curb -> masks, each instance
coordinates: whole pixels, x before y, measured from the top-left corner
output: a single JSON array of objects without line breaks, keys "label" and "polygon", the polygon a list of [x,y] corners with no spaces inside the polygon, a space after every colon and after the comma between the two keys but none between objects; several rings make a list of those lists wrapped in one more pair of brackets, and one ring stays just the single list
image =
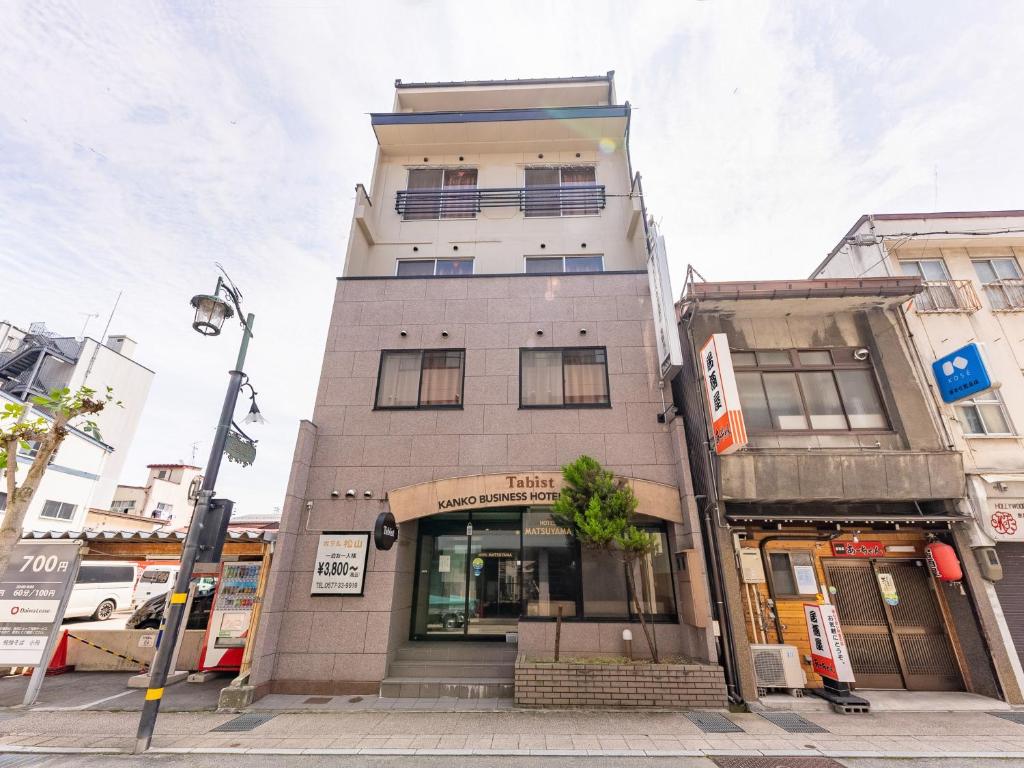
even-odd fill
[{"label": "curb", "polygon": [[[776,757],[816,756],[834,758],[929,759],[987,759],[1024,760],[1024,751],[1010,752],[930,752],[851,750],[751,750],[735,749],[667,750],[592,749],[584,750],[562,749],[451,749],[371,748],[314,748],[304,749],[292,748],[166,747],[149,749],[146,754],[220,754],[345,756],[364,755],[387,756],[527,756],[550,757],[578,756],[595,757],[704,757],[721,756]],[[33,754],[132,754],[129,750],[112,748],[0,745],[0,753]]]}]

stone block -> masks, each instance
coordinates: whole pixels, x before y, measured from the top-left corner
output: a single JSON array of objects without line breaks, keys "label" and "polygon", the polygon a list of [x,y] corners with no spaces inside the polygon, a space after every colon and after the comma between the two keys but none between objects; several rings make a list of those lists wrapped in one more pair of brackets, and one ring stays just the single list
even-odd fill
[{"label": "stone block", "polygon": [[469,324],[464,342],[467,348],[493,348],[504,349],[509,347],[509,324],[505,322],[495,323]]},{"label": "stone block", "polygon": [[411,438],[412,454],[412,464],[425,466],[450,465],[458,464],[459,458],[459,448],[458,439],[452,436],[444,435],[416,435]]},{"label": "stone block", "polygon": [[463,435],[459,437],[459,463],[468,465],[473,463],[492,464],[506,464],[508,460],[508,436],[502,435],[481,434],[483,435]]},{"label": "stone block", "polygon": [[532,297],[529,303],[529,312],[527,316],[530,321],[567,321],[573,319],[573,301],[542,297]]},{"label": "stone block", "polygon": [[841,456],[842,465],[843,493],[845,498],[851,500],[887,498],[888,491],[886,479],[886,466],[882,456],[875,454],[845,454]]},{"label": "stone block", "polygon": [[468,405],[508,404],[508,376],[466,376],[464,384],[464,402]]},{"label": "stone block", "polygon": [[537,434],[543,434],[578,433],[580,421],[579,416],[580,410],[574,409],[524,409],[524,413],[530,413],[532,421],[532,433]]},{"label": "stone block", "polygon": [[368,406],[373,404],[375,389],[375,379],[370,377],[362,377],[358,378],[338,378],[326,379],[326,388],[322,405],[361,405]]},{"label": "stone block", "polygon": [[436,428],[437,435],[446,435],[482,434],[484,409],[483,405],[465,405],[463,409],[445,410],[442,418],[438,420]]},{"label": "stone block", "polygon": [[607,436],[606,461],[612,464],[656,464],[656,457],[653,436],[648,433],[632,434],[628,434]]},{"label": "stone block", "polygon": [[428,435],[435,434],[437,421],[441,412],[433,410],[415,410],[411,411],[393,411],[391,415],[388,432],[391,435]]},{"label": "stone block", "polygon": [[591,297],[577,297],[572,300],[572,320],[589,321],[612,321],[620,319],[617,314],[616,297],[599,296]]},{"label": "stone block", "polygon": [[582,455],[588,455],[602,463],[606,462],[606,451],[605,436],[601,434],[589,434],[568,433],[555,435],[556,452],[555,457],[555,463],[562,465],[569,463]]},{"label": "stone block", "polygon": [[444,322],[445,318],[445,303],[432,299],[414,300],[401,302],[402,307],[400,315],[400,322],[404,325],[421,325]]},{"label": "stone block", "polygon": [[903,499],[926,498],[930,495],[931,489],[928,460],[928,456],[924,454],[908,453],[884,455],[886,499]]},{"label": "stone block", "polygon": [[372,435],[364,437],[363,460],[363,466],[379,467],[394,466],[411,465],[411,442],[407,437],[399,435],[390,436]]},{"label": "stone block", "polygon": [[796,455],[760,455],[755,457],[754,466],[754,479],[757,497],[764,500],[798,498],[799,488],[799,475]]},{"label": "stone block", "polygon": [[950,452],[933,453],[928,455],[928,462],[931,492],[931,498],[958,498],[964,496],[966,492],[964,479],[962,455],[958,452],[948,451]]},{"label": "stone block", "polygon": [[472,298],[460,300],[449,300],[444,303],[444,321],[450,323],[470,323],[479,324],[488,322],[488,300]]},{"label": "stone block", "polygon": [[842,461],[840,456],[826,454],[797,455],[799,482],[799,498],[812,499],[833,499],[842,498],[843,493],[842,474]]},{"label": "stone block", "polygon": [[515,405],[484,405],[484,433],[492,435],[501,434],[523,434],[531,432],[531,423],[530,412],[521,410]]}]

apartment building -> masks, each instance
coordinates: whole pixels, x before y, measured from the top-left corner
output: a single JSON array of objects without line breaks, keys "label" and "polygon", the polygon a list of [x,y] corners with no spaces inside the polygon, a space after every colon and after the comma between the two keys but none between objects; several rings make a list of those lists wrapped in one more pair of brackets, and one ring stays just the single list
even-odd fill
[{"label": "apartment building", "polygon": [[[90,508],[109,508],[130,444],[134,437],[154,373],[134,360],[135,342],[125,335],[110,335],[104,344],[93,339],[61,336],[47,330],[42,323],[33,324],[27,331],[7,322],[0,322],[0,399],[20,403],[58,388],[75,390],[84,385],[103,393],[109,385],[123,405],[106,409],[95,418],[100,430],[101,440],[74,429],[53,459],[29,508],[24,524],[25,530],[82,530]],[[26,471],[35,454],[31,446],[18,455],[19,470]]]},{"label": "apartment building", "polygon": [[[671,287],[649,276],[648,262],[665,251],[648,224],[628,145],[631,106],[617,100],[612,74],[597,77],[449,83],[396,83],[393,109],[369,118],[378,143],[371,184],[358,186],[348,248],[337,290],[313,418],[301,424],[251,679],[259,692],[381,693],[394,696],[510,696],[515,653],[550,657],[560,615],[562,654],[622,655],[624,630],[631,630],[635,652],[647,654],[621,564],[583,549],[549,510],[562,484],[560,466],[586,453],[634,487],[644,525],[660,542],[636,600],[654,619],[661,654],[713,660],[717,656],[695,509],[686,474],[684,436],[662,377],[676,371],[659,347],[676,327],[651,291],[671,298]],[[374,531],[389,545],[396,524],[398,540],[389,550],[368,543]]]},{"label": "apartment building", "polygon": [[118,485],[111,504],[110,512],[158,521],[169,529],[186,527],[191,519],[196,494],[201,483],[201,467],[179,463],[147,465],[148,475],[145,486]]},{"label": "apartment building", "polygon": [[[1021,700],[1013,660],[999,640],[999,610],[987,594],[983,568],[973,557],[972,518],[966,508],[963,454],[948,441],[930,393],[929,371],[921,366],[904,324],[903,305],[928,299],[929,286],[919,275],[888,276],[724,283],[689,281],[679,307],[686,364],[677,384],[677,402],[685,413],[695,494],[705,502],[705,532],[724,609],[718,614],[732,654],[724,660],[748,702],[775,688],[815,688],[841,706],[869,706],[875,690],[966,691],[1016,702]],[[821,677],[805,605],[833,605],[841,626],[856,696],[852,701]],[[933,552],[955,553],[963,578],[929,566]],[[791,660],[800,664],[793,674],[781,675]]]},{"label": "apartment building", "polygon": [[926,382],[939,411],[943,440],[963,455],[967,501],[964,508],[974,517],[969,548],[986,577],[978,586],[995,605],[998,624],[992,635],[1009,646],[1020,686],[1024,653],[1024,436],[1024,261],[1024,211],[969,212],[865,215],[856,222],[813,273],[814,277],[913,275],[923,279],[923,291],[901,306],[901,319],[920,364],[928,372]]}]

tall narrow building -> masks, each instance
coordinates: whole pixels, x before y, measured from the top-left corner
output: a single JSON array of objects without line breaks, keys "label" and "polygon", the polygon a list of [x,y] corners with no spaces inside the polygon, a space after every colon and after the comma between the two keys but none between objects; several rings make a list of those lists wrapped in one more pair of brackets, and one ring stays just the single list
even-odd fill
[{"label": "tall narrow building", "polygon": [[[311,421],[302,421],[254,663],[256,692],[377,693],[394,696],[511,696],[515,655],[551,656],[559,615],[562,654],[615,656],[624,653],[624,630],[631,630],[634,653],[647,654],[635,607],[653,616],[661,655],[713,661],[717,656],[693,497],[685,475],[685,439],[665,380],[680,362],[669,350],[675,324],[661,241],[652,233],[629,154],[630,105],[617,101],[612,74],[598,77],[450,83],[397,83],[393,111],[370,115],[378,146],[370,187],[357,185],[354,215]],[[633,487],[643,525],[659,544],[632,596],[622,563],[585,549],[550,513],[562,483],[561,466],[583,455],[592,456]]]}]

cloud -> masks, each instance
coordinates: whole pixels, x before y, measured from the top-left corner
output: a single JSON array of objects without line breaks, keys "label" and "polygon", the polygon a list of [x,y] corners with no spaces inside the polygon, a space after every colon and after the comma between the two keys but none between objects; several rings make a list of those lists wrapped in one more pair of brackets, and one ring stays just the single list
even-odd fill
[{"label": "cloud", "polygon": [[78,333],[87,312],[102,314],[88,329],[98,335],[119,290],[125,292],[111,329],[138,339],[138,359],[158,371],[124,480],[137,483],[147,462],[190,459],[195,440],[204,459],[239,336],[237,328],[205,341],[190,331],[189,296],[212,289],[219,260],[245,291],[247,307],[258,315],[248,366],[269,424],[251,431],[261,440],[256,467],[225,467],[222,486],[249,513],[281,505],[298,420],[311,413],[336,277],[341,272],[355,184],[370,178],[375,144],[366,113],[391,109],[393,80],[448,80],[593,74],[615,69],[619,99],[633,103],[633,165],[643,173],[648,208],[664,225],[677,290],[689,261],[711,279],[804,277],[862,212],[932,209],[938,168],[938,205],[947,208],[1018,207],[1023,159],[1017,148],[1024,74],[1018,60],[1024,13],[1019,3],[989,4],[982,10],[953,2],[732,4],[717,2],[519,2],[512,4],[449,2],[227,2],[218,4],[29,2],[0,4],[2,109],[0,113],[0,315],[20,323],[43,320],[67,333]]}]

